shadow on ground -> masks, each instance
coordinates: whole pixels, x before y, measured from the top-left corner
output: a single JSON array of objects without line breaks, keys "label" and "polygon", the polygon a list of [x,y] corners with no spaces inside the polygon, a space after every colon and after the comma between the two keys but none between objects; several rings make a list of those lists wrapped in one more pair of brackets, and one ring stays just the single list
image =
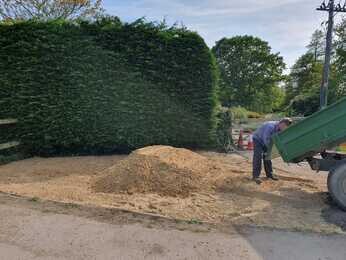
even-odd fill
[{"label": "shadow on ground", "polygon": [[340,227],[342,230],[346,232],[346,212],[339,209],[336,204],[332,199],[330,195],[328,194],[325,199],[326,204],[330,205],[329,206],[329,207],[324,208],[321,213],[322,218],[328,223],[333,224]]}]

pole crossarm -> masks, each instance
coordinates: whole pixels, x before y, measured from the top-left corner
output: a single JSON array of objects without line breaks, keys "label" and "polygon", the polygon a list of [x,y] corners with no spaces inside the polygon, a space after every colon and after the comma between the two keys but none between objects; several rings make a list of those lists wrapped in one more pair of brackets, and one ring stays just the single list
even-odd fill
[{"label": "pole crossarm", "polygon": [[327,5],[324,1],[316,10],[321,11],[326,11],[341,12],[346,13],[346,0],[342,6],[341,3],[337,4],[332,3],[332,1],[328,1],[330,2]]}]

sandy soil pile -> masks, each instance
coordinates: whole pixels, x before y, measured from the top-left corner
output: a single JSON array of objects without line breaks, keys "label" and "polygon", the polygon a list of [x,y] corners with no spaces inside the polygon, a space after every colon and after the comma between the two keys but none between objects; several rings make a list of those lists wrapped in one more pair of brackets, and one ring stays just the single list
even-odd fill
[{"label": "sandy soil pile", "polygon": [[103,172],[101,177],[96,181],[93,187],[97,192],[110,193],[126,193],[130,194],[137,193],[155,193],[164,196],[178,196],[187,197],[193,192],[209,190],[215,188],[216,181],[222,174],[222,169],[221,165],[187,149],[180,149],[167,146],[151,146],[133,152],[129,157]]},{"label": "sandy soil pile", "polygon": [[[273,182],[263,177],[263,182],[260,186],[251,181],[251,162],[238,155],[232,154],[221,154],[210,152],[201,152],[195,153],[184,150],[172,150],[166,147],[151,147],[140,150],[129,156],[70,157],[62,158],[32,158],[0,166],[0,192],[8,193],[32,198],[36,201],[46,200],[90,206],[95,208],[97,212],[98,207],[115,208],[145,214],[158,215],[181,220],[199,220],[223,225],[229,223],[233,225],[253,225],[272,228],[332,233],[342,231],[339,222],[344,223],[344,214],[340,213],[341,218],[335,217],[335,209],[328,204],[326,193],[326,174],[317,174],[311,171],[308,165],[288,165],[281,161],[274,160],[275,172],[280,178],[279,182]],[[121,181],[130,180],[130,185],[136,185],[131,178],[124,179],[118,178],[133,169],[130,160],[136,161],[142,171],[140,176],[134,175],[142,190],[149,193],[140,193],[138,186],[132,193],[125,181],[121,182],[127,189],[114,185],[110,182],[101,187],[119,191],[107,193],[95,191],[96,183],[101,184],[100,180],[110,174],[111,169],[114,173],[118,172],[116,167],[123,170],[117,178],[109,178],[110,181]],[[181,194],[181,190],[187,190],[185,194],[192,193],[188,196],[164,196],[157,194]],[[161,170],[156,172],[158,166],[167,167],[168,171]],[[167,174],[169,171],[171,175],[158,178],[159,174]],[[154,158],[159,164],[150,164]],[[150,189],[157,191],[151,194]],[[130,194],[119,190],[130,191]],[[188,178],[186,174],[194,176]]]}]

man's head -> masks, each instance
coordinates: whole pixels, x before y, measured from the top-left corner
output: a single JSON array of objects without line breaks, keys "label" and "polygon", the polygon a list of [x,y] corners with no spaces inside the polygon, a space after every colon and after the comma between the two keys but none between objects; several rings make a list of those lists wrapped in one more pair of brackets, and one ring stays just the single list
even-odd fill
[{"label": "man's head", "polygon": [[280,131],[282,131],[289,127],[292,123],[292,119],[290,118],[283,118],[281,121],[280,119],[279,126]]}]

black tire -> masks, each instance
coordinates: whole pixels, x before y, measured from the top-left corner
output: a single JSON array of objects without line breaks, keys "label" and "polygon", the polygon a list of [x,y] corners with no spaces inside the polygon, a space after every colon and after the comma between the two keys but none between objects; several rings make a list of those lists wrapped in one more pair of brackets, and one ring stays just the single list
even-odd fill
[{"label": "black tire", "polygon": [[333,199],[342,210],[346,211],[346,163],[331,171],[328,176],[328,189]]}]

